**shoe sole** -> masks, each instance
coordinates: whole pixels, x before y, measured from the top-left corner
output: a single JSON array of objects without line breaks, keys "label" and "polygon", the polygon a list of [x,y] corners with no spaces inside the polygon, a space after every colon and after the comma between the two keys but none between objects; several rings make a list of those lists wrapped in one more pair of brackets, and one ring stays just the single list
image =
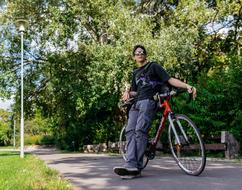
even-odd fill
[{"label": "shoe sole", "polygon": [[129,175],[119,176],[123,179],[132,179],[136,178],[141,177],[141,174],[136,174],[138,175]]}]

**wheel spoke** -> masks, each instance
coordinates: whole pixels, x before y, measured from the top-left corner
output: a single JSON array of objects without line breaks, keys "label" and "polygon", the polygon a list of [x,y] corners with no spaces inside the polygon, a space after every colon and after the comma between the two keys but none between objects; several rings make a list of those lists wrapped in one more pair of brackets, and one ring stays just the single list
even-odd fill
[{"label": "wheel spoke", "polygon": [[[169,141],[172,153],[179,166],[182,170],[188,174],[193,175],[199,175],[203,170],[205,166],[206,161],[205,152],[204,146],[200,135],[196,127],[192,121],[190,119],[183,115],[176,115],[176,119],[173,120],[173,125],[175,128],[177,134],[176,135],[172,132],[175,130],[171,130],[171,126],[169,126]],[[179,138],[179,140],[176,139]],[[180,144],[177,143],[180,142]]]}]

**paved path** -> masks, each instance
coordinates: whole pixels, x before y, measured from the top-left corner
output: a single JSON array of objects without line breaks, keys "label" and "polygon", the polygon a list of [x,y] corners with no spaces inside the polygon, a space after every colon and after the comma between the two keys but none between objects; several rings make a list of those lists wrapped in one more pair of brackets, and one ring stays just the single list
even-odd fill
[{"label": "paved path", "polygon": [[238,163],[218,161],[208,161],[205,171],[198,177],[190,176],[183,173],[176,165],[172,158],[157,158],[151,161],[143,172],[142,177],[130,180],[123,180],[118,176],[113,173],[112,168],[115,166],[120,166],[122,163],[122,157],[111,156],[100,154],[73,154],[59,153],[53,149],[39,149],[34,151],[34,152],[51,167],[57,169],[73,186],[76,190],[238,190],[242,189],[242,162]]}]

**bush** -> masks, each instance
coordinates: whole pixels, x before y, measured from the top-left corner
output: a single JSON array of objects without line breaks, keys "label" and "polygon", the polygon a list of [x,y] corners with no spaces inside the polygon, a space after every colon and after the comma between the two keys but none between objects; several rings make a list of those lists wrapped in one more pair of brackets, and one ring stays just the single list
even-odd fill
[{"label": "bush", "polygon": [[41,141],[42,137],[41,135],[25,135],[24,144],[27,145],[39,145]]},{"label": "bush", "polygon": [[0,124],[0,146],[5,146],[10,144],[9,130],[10,130],[7,124],[6,124],[2,122]]},{"label": "bush", "polygon": [[46,135],[42,136],[42,137],[40,141],[40,144],[43,145],[51,145],[55,144],[55,138],[53,136],[49,135]]},{"label": "bush", "polygon": [[25,137],[24,141],[25,145],[51,145],[55,144],[55,140],[53,136],[49,135],[25,135]]}]

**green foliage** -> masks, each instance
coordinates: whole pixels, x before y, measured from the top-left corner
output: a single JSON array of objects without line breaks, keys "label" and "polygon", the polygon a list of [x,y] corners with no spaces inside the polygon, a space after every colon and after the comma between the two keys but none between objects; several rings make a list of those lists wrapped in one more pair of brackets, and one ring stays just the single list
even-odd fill
[{"label": "green foliage", "polygon": [[9,128],[7,124],[3,124],[1,121],[0,126],[0,145],[8,145],[10,140],[8,136]]},{"label": "green foliage", "polygon": [[10,113],[2,109],[0,109],[0,144],[1,146],[5,145],[9,145],[10,143],[11,124],[9,120]]},{"label": "green foliage", "polygon": [[24,141],[25,145],[39,145],[41,140],[42,136],[38,135],[25,135],[24,137]]},{"label": "green foliage", "polygon": [[40,110],[37,110],[33,118],[29,118],[29,119],[25,121],[25,133],[32,135],[49,134],[51,133],[49,126],[48,119],[44,118],[41,114]]},{"label": "green foliage", "polygon": [[[18,18],[25,16],[29,21],[28,29],[24,36],[25,61],[24,94],[24,105],[27,133],[34,135],[39,134],[53,135],[57,144],[64,149],[77,149],[84,144],[96,142],[106,142],[116,140],[123,122],[120,111],[117,106],[120,96],[124,89],[124,83],[130,80],[130,74],[135,66],[132,57],[132,47],[137,44],[143,44],[148,49],[149,60],[156,60],[168,70],[169,74],[195,85],[198,90],[198,98],[192,105],[185,105],[181,97],[177,103],[177,111],[189,114],[205,134],[210,133],[217,133],[221,130],[228,129],[234,133],[238,133],[241,128],[241,103],[239,99],[241,86],[241,67],[239,55],[239,42],[241,7],[238,1],[198,1],[194,0],[168,1],[155,0],[145,1],[94,0],[80,1],[73,0],[57,1],[27,1],[15,0],[0,5],[0,20],[4,23],[0,28],[1,35],[0,42],[0,95],[7,97],[14,92],[16,101],[14,112],[19,116],[20,108],[20,51],[19,47],[20,39],[13,22]],[[230,26],[234,28],[226,35],[221,35],[215,28],[219,26],[225,27]],[[207,31],[213,27],[212,32]]]},{"label": "green foliage", "polygon": [[[55,144],[55,138],[51,135],[32,135],[26,134],[24,137],[24,141],[25,145],[51,145]],[[17,142],[17,145],[19,145],[19,142]]]},{"label": "green foliage", "polygon": [[240,96],[242,92],[241,74],[242,68],[241,63],[237,64],[234,59],[231,59],[230,67],[225,70],[221,69],[217,69],[210,71],[209,76],[207,74],[201,75],[198,81],[197,88],[199,93],[197,99],[189,105],[185,105],[185,103],[181,98],[176,101],[176,106],[177,112],[187,113],[195,122],[205,137],[209,137],[211,135],[220,135],[220,131],[229,131],[233,133],[238,140],[240,139],[240,134],[242,130],[241,107],[242,104]]},{"label": "green foliage", "polygon": [[39,142],[40,145],[54,145],[55,143],[55,138],[51,135],[43,135]]}]

